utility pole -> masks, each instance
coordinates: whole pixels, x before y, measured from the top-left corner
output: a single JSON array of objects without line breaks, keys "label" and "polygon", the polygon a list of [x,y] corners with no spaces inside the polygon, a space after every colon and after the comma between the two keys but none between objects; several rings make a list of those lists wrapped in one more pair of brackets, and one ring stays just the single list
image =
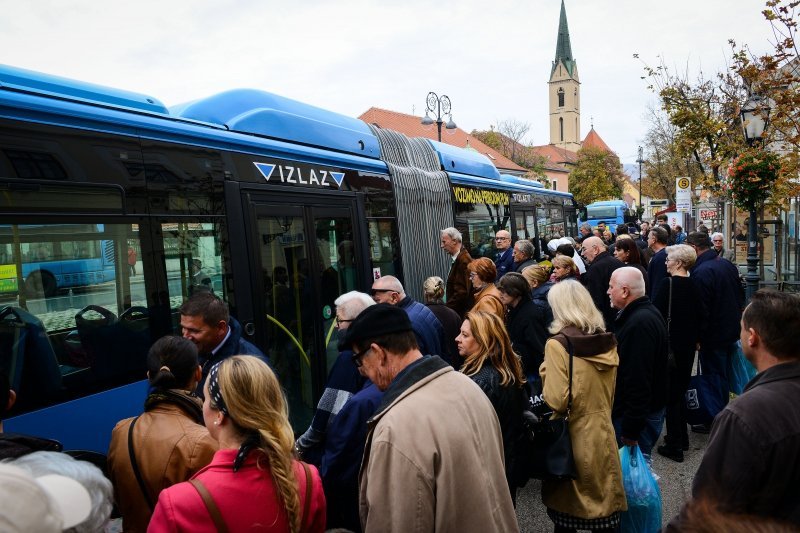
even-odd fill
[{"label": "utility pole", "polygon": [[640,220],[643,213],[642,190],[642,178],[643,180],[642,171],[642,165],[644,161],[643,158],[643,149],[640,145],[638,148],[638,157],[637,161],[639,165],[639,200],[640,216]]}]

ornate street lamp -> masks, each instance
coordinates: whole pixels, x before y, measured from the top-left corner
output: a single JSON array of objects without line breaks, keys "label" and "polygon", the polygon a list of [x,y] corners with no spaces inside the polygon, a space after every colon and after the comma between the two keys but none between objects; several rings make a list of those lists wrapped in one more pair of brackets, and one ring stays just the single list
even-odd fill
[{"label": "ornate street lamp", "polygon": [[[441,142],[442,138],[442,126],[443,122],[442,115],[449,115],[448,121],[445,125],[446,129],[452,130],[458,128],[452,119],[451,108],[451,103],[449,97],[445,95],[439,96],[433,92],[429,92],[426,99],[427,108],[424,116],[421,121],[421,124],[426,125],[437,124],[438,136],[438,141]],[[436,114],[436,119],[435,121],[427,114],[430,112]]]},{"label": "ornate street lamp", "polygon": [[[760,145],[765,130],[768,122],[770,108],[768,100],[757,95],[751,95],[741,110],[743,133],[747,144],[754,147]],[[755,204],[751,204],[749,212],[748,239],[746,286],[746,297],[748,302],[759,287],[758,264],[759,260],[757,247],[758,239],[757,210]]]}]

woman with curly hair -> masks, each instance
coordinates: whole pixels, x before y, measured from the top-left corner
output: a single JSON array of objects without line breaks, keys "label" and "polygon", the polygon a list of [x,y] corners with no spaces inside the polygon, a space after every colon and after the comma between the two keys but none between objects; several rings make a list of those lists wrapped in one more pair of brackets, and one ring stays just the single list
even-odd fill
[{"label": "woman with curly hair", "polygon": [[220,443],[220,448],[209,465],[198,472],[189,482],[179,483],[161,492],[148,532],[245,531],[258,527],[262,530],[278,532],[324,532],[326,520],[326,506],[321,482],[317,469],[294,459],[294,433],[288,419],[288,409],[278,379],[268,365],[256,357],[237,355],[224,360],[212,367],[204,387],[203,418],[211,436]]},{"label": "woman with curly hair", "polygon": [[499,421],[503,439],[506,476],[513,501],[516,502],[516,488],[523,485],[525,480],[518,473],[518,444],[523,435],[522,412],[527,400],[524,387],[525,381],[520,358],[513,350],[511,342],[502,319],[493,313],[482,311],[469,311],[466,316],[456,341],[458,346],[459,354],[465,359],[460,372],[470,377],[484,392],[492,403]]},{"label": "woman with curly hair", "polygon": [[553,270],[554,282],[560,282],[570,279],[578,281],[579,277],[579,270],[573,259],[565,255],[560,255],[553,259]]},{"label": "woman with curly hair", "polygon": [[445,293],[445,283],[443,279],[437,276],[428,277],[424,282],[423,287],[424,304],[431,310],[442,325],[444,333],[444,347],[448,353],[441,354],[442,358],[456,369],[460,368],[460,362],[455,339],[458,334],[462,319],[454,310],[446,306],[443,300]]}]

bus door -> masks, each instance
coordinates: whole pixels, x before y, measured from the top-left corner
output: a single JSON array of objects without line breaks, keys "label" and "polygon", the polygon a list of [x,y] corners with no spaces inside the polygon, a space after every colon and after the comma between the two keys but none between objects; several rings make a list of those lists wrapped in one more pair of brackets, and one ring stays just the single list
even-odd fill
[{"label": "bus door", "polygon": [[534,245],[536,252],[536,258],[540,257],[540,252],[535,223],[534,207],[526,207],[514,206],[514,241],[522,239],[530,240]]},{"label": "bus door", "polygon": [[360,225],[356,223],[356,196],[312,199],[307,196],[283,199],[279,202],[262,200],[245,193],[250,215],[247,227],[249,233],[251,282],[254,292],[254,319],[256,343],[264,349],[286,392],[295,431],[302,432],[307,428],[328,373],[338,355],[335,301],[339,295],[354,290],[363,290],[367,284],[365,250]]}]

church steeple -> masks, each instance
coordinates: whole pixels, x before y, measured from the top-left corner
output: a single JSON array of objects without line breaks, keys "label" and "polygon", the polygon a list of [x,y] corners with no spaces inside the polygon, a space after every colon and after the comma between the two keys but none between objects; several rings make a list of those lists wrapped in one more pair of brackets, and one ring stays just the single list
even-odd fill
[{"label": "church steeple", "polygon": [[557,40],[556,53],[551,70],[549,82],[550,120],[550,143],[572,151],[577,151],[581,148],[580,131],[580,83],[577,65],[572,53],[571,44],[564,1],[562,0]]},{"label": "church steeple", "polygon": [[564,1],[562,0],[561,5],[559,25],[555,58],[553,62],[551,73],[555,70],[561,60],[571,76],[574,64],[574,59],[572,55],[571,45]]}]

